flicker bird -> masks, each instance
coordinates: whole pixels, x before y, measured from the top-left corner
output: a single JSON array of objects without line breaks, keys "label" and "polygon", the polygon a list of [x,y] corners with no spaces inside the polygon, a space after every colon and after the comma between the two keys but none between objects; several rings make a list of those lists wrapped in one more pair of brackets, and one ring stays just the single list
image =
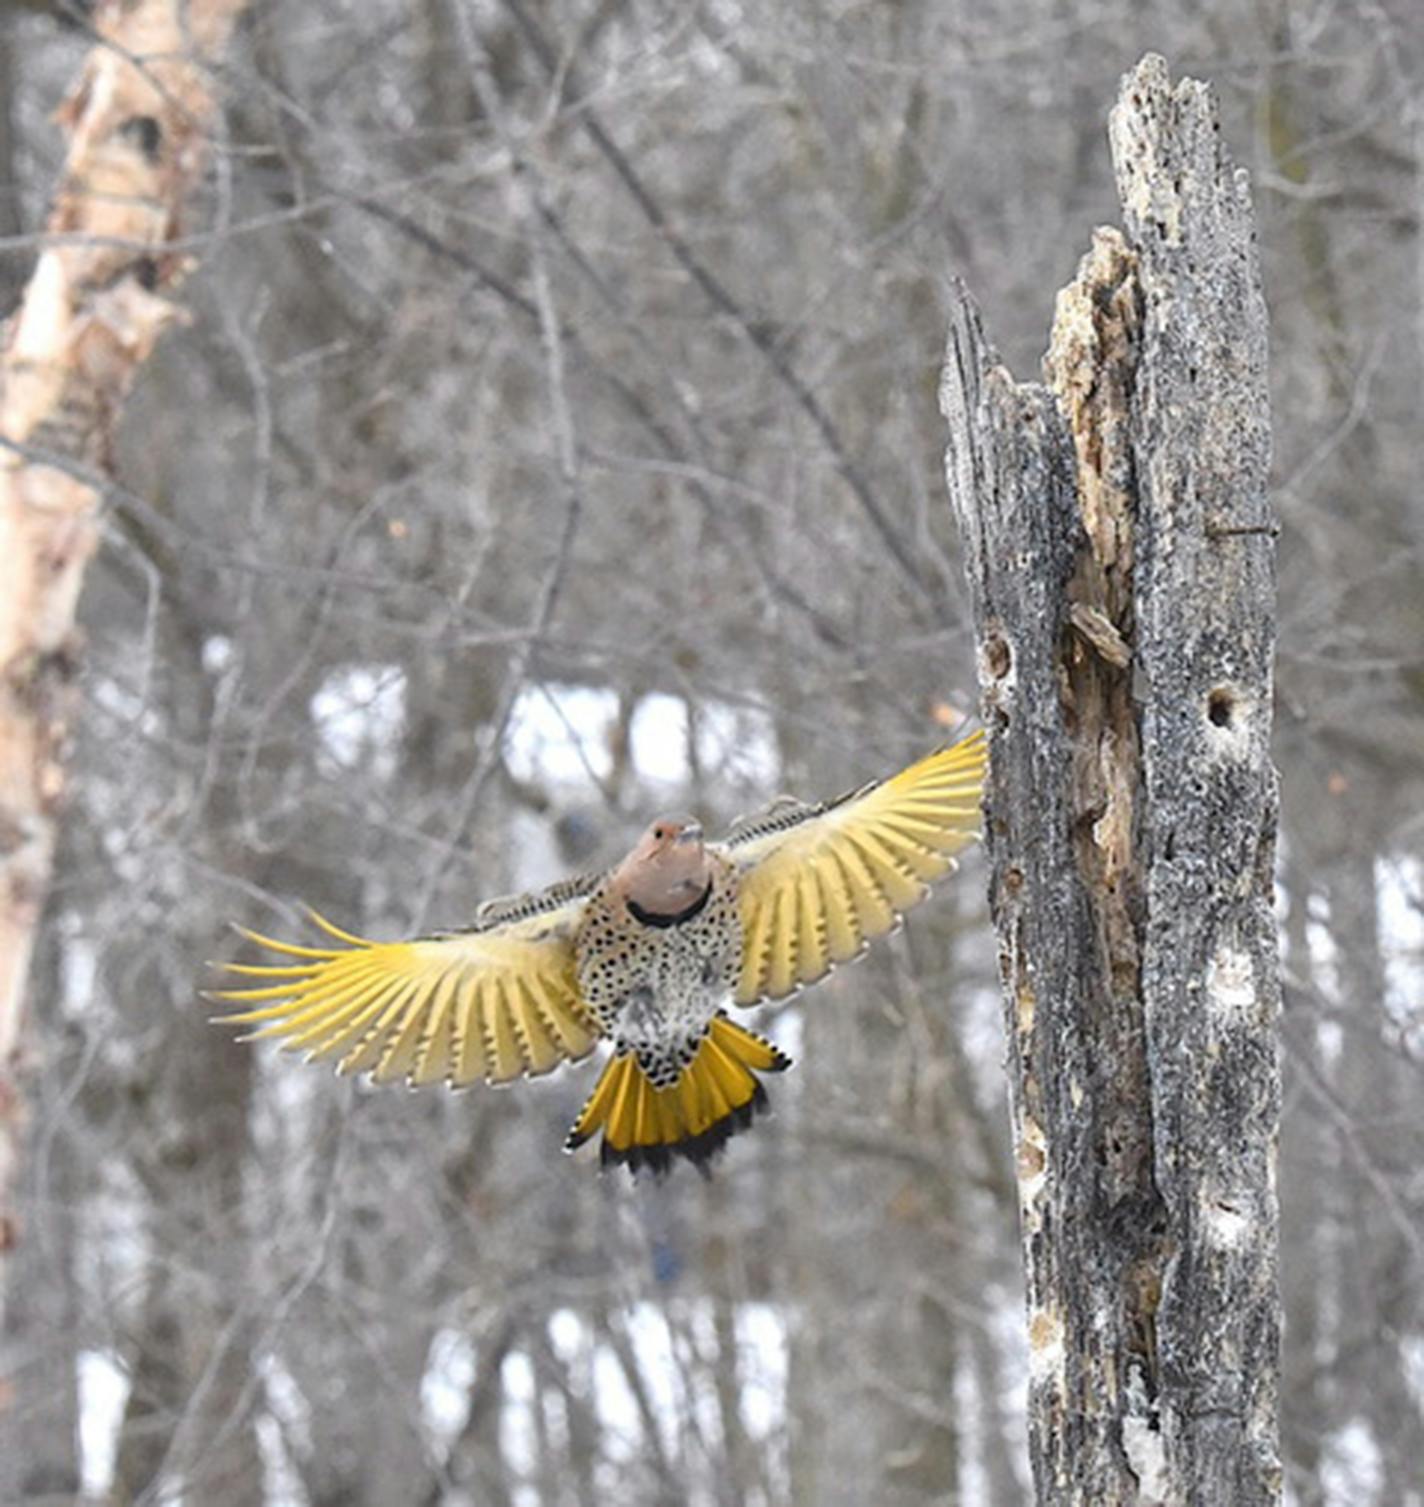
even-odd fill
[{"label": "flicker bird", "polygon": [[664,1172],[676,1157],[702,1165],[766,1105],[760,1074],[783,1071],[791,1062],[776,1046],[733,1021],[727,1008],[786,998],[857,956],[927,895],[929,884],[955,869],[955,854],[976,839],[986,746],[980,731],[892,776],[817,806],[783,799],[711,844],[693,819],[654,820],[622,862],[606,873],[568,879],[538,893],[487,902],[467,929],[396,942],[376,942],[346,932],[311,911],[311,919],[335,945],[294,945],[239,928],[249,939],[291,960],[277,965],[221,965],[263,983],[216,993],[245,1007],[224,1018],[318,1060],[335,1058],[341,1073],[369,1073],[374,1081],[464,1086],[480,1078],[495,1085],[544,1074],[609,1040],[612,1054],[567,1138],[570,1151],[602,1131],[601,1161]]}]

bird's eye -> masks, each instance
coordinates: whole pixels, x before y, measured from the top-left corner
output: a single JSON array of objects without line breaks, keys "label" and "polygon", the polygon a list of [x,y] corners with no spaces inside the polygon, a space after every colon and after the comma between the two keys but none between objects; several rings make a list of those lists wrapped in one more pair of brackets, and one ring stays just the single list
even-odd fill
[{"label": "bird's eye", "polygon": [[668,835],[666,829],[662,826],[656,826],[654,829],[654,837],[660,840],[663,839]]}]

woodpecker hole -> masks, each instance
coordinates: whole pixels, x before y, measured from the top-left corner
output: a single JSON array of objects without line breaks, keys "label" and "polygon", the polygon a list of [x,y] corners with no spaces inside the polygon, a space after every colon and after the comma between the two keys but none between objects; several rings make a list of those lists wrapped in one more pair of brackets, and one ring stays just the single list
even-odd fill
[{"label": "woodpecker hole", "polygon": [[1207,713],[1209,721],[1215,726],[1224,728],[1232,725],[1236,710],[1237,701],[1233,691],[1223,687],[1218,687],[1209,693],[1207,703]]},{"label": "woodpecker hole", "polygon": [[998,634],[993,634],[987,638],[984,648],[984,662],[991,677],[995,680],[1002,680],[1009,672],[1012,662],[1012,652],[1006,639]]},{"label": "woodpecker hole", "polygon": [[163,135],[163,129],[156,118],[146,115],[132,116],[119,127],[119,134],[135,146],[148,163],[156,165],[159,159]]}]

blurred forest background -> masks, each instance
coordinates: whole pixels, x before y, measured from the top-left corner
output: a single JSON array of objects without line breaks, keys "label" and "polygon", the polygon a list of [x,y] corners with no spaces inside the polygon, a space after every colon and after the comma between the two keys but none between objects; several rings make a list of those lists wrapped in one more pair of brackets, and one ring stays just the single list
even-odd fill
[{"label": "blurred forest background", "polygon": [[[690,807],[719,824],[785,790],[824,797],[944,740],[976,703],[967,612],[944,491],[936,391],[947,277],[962,274],[1015,373],[1034,375],[1059,287],[1114,204],[1104,125],[1121,74],[1148,48],[1218,87],[1230,149],[1252,171],[1272,318],[1281,609],[1277,755],[1283,778],[1285,1443],[1289,1500],[1301,1507],[1424,1503],[1424,613],[1421,386],[1424,351],[1424,13],[1414,0],[836,0],[324,0],[251,6],[221,72],[225,109],[192,232],[191,326],[168,334],[127,409],[103,543],[81,605],[87,643],[71,802],[32,993],[26,1084],[31,1109],[4,1353],[0,1501],[481,1506],[1024,1503],[1020,1262],[993,965],[978,858],[888,948],[763,1024],[799,1061],[772,1089],[776,1117],[733,1144],[714,1178],[631,1184],[558,1150],[593,1070],[506,1092],[380,1093],[233,1043],[198,997],[204,959],[238,953],[228,920],[298,935],[300,898],[368,936],[463,922],[477,900],[606,861],[656,809]],[[28,273],[63,144],[49,117],[89,47],[79,4],[0,7],[0,293],[8,313]]]}]

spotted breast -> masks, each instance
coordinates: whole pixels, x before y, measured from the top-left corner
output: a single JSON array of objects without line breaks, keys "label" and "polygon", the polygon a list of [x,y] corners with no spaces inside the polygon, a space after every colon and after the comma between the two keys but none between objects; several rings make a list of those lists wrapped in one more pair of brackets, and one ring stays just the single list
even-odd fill
[{"label": "spotted breast", "polygon": [[692,1060],[718,1011],[730,1002],[742,961],[742,929],[738,906],[737,870],[728,858],[709,854],[707,886],[681,910],[657,912],[646,909],[609,878],[591,895],[575,941],[579,993],[619,1053],[633,1053],[655,1089],[670,1088]]}]

